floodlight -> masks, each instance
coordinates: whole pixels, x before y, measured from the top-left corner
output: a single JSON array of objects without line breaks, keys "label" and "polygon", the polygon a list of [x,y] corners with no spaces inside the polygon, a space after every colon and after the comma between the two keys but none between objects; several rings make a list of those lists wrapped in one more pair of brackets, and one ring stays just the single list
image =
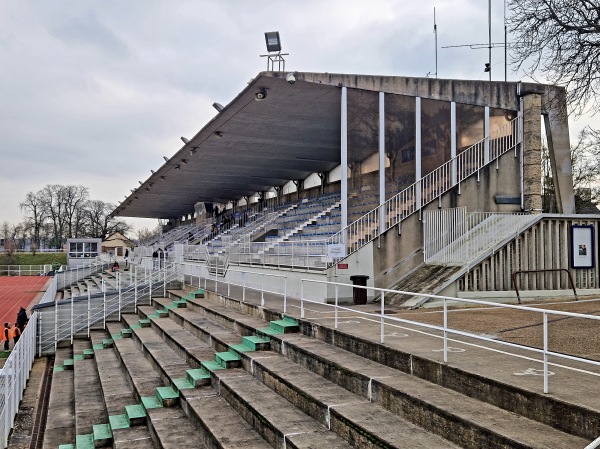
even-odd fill
[{"label": "floodlight", "polygon": [[144,184],[140,181],[138,181],[140,185],[142,185]]},{"label": "floodlight", "polygon": [[174,166],[174,169],[179,170],[180,170],[181,166],[178,164]]},{"label": "floodlight", "polygon": [[163,158],[166,162],[170,161],[168,160],[170,159],[165,156],[163,156]]},{"label": "floodlight", "polygon": [[224,108],[224,106],[219,103],[215,102],[214,104],[213,102],[213,107],[219,112],[221,112]]},{"label": "floodlight", "polygon": [[183,141],[184,144],[187,144],[189,142],[189,138],[188,140],[187,138],[182,136],[182,137],[179,138]]},{"label": "floodlight", "polygon": [[279,32],[275,31],[276,32],[265,32],[265,38],[267,50],[269,52],[280,52],[281,50],[281,43],[280,39]]}]

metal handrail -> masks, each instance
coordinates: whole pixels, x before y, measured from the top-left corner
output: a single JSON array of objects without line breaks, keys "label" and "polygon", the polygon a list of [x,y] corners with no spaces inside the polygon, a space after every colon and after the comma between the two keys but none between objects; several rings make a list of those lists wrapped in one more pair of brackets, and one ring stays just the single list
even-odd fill
[{"label": "metal handrail", "polygon": [[567,269],[563,268],[557,269],[549,269],[527,270],[522,270],[514,271],[511,276],[512,282],[515,289],[516,295],[517,295],[518,303],[521,304],[521,300],[519,291],[516,280],[516,275],[519,274],[540,273],[543,272],[559,272],[563,271],[567,273],[570,284],[572,289],[574,293],[575,299],[577,302],[578,298],[576,291],[575,284],[573,280],[572,275]]},{"label": "metal handrail", "polygon": [[485,137],[444,164],[400,192],[358,219],[328,239],[328,244],[344,244],[348,250],[346,257],[359,249],[393,227],[400,224],[402,220],[409,216],[450,189],[515,147],[519,142],[519,134],[520,117],[516,117],[490,135]]},{"label": "metal handrail", "polygon": [[[504,304],[486,301],[410,292],[340,283],[310,279],[301,279],[300,317],[304,319],[304,302],[314,303],[335,308],[334,324],[336,329],[338,324],[338,309],[350,311],[356,314],[372,316],[377,318],[381,325],[380,342],[385,343],[384,332],[385,320],[418,326],[443,332],[443,362],[448,363],[448,333],[511,347],[543,355],[543,390],[545,394],[549,393],[549,367],[548,357],[551,356],[600,367],[600,361],[596,361],[549,350],[548,343],[548,315],[556,315],[568,317],[590,319],[600,321],[600,316],[546,309],[536,308],[519,305]],[[543,314],[543,349],[495,339],[482,335],[450,328],[448,324],[448,302],[459,302],[503,308],[507,308],[539,313]],[[396,317],[385,314],[385,293],[410,295],[437,299],[443,301],[443,326],[428,324]],[[340,306],[338,302],[338,287],[370,290],[380,294],[380,310],[378,314]],[[335,286],[335,302],[332,304],[304,299],[304,282],[331,285]],[[572,368],[580,372],[588,372],[577,368]],[[565,369],[571,369],[567,365]]]}]

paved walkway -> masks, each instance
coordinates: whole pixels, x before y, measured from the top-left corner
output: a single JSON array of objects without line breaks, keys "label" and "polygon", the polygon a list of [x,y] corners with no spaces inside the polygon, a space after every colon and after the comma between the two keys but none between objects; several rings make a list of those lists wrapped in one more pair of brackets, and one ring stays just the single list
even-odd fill
[{"label": "paved walkway", "polygon": [[[536,393],[543,393],[543,355],[534,349],[542,347],[542,314],[513,309],[481,308],[464,308],[456,308],[449,313],[449,326],[461,330],[492,339],[491,341],[454,334],[448,335],[448,365]],[[387,313],[383,325],[384,345],[431,360],[443,362],[443,332],[419,324],[443,324],[443,313],[439,310],[422,310]],[[600,366],[575,361],[555,356],[549,356],[549,396],[600,412]],[[600,360],[600,321],[568,318],[549,317],[549,350],[578,356]],[[345,305],[346,310],[338,312],[338,331],[355,335],[370,341],[380,342],[382,325],[379,317],[368,313],[379,314],[380,304],[367,304],[362,306]],[[304,302],[304,319],[332,328],[335,327],[335,312],[331,305]],[[538,304],[545,308],[597,315],[600,311],[600,300]],[[282,295],[264,294],[264,307],[282,312],[284,307]],[[287,313],[294,317],[301,317],[301,305],[299,300],[287,298]],[[245,301],[259,306],[262,300],[260,292],[246,288]],[[242,298],[242,287],[231,286],[228,294],[233,298]],[[220,283],[217,288],[219,294],[227,296],[228,289],[226,284]],[[205,288],[209,291],[215,291],[214,281],[207,280]],[[519,347],[503,345],[499,342],[518,343]],[[415,323],[402,322],[397,319],[411,320]]]}]

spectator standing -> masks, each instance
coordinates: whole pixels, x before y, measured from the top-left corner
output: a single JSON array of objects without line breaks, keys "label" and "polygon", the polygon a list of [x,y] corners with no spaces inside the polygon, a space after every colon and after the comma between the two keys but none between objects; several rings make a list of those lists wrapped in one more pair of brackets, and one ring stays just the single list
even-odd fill
[{"label": "spectator standing", "polygon": [[15,347],[17,343],[18,342],[21,335],[21,331],[19,327],[18,328],[17,323],[15,323],[15,325],[12,330],[12,335]]},{"label": "spectator standing", "polygon": [[11,338],[11,333],[10,324],[6,322],[4,325],[3,335],[4,345],[4,350],[7,351],[9,350],[9,342]]},{"label": "spectator standing", "polygon": [[22,333],[27,323],[29,318],[28,317],[25,308],[21,307],[20,308],[17,314],[17,316],[16,325]]}]

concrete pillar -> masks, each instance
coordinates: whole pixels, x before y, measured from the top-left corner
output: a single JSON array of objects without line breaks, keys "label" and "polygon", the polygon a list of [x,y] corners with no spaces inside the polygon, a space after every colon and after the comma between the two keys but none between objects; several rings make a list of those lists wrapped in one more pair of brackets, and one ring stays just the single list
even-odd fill
[{"label": "concrete pillar", "polygon": [[[348,142],[347,103],[347,88],[343,86],[341,89],[341,167],[341,227],[343,231],[348,225],[348,155]],[[345,243],[347,241],[345,235],[342,236]]]},{"label": "concrete pillar", "polygon": [[536,93],[532,93],[523,96],[523,186],[524,210],[533,213],[541,213],[542,209],[541,184],[541,95]]},{"label": "concrete pillar", "polygon": [[383,207],[386,200],[386,184],[385,161],[386,156],[385,141],[385,96],[384,92],[379,92],[379,198],[380,212],[379,221],[380,219],[380,232],[382,232],[386,227],[385,207]]},{"label": "concrete pillar", "polygon": [[575,213],[575,205],[572,168],[571,162],[570,143],[565,94],[564,90],[560,90],[556,89],[545,98],[547,112],[544,115],[545,130],[547,139],[558,213],[571,214]]}]

